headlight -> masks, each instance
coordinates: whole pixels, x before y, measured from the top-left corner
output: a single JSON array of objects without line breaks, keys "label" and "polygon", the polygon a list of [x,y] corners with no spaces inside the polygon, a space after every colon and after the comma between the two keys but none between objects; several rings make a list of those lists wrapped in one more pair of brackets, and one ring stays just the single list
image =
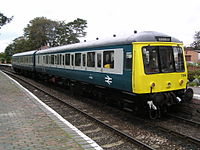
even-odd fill
[{"label": "headlight", "polygon": [[150,85],[151,88],[155,87],[155,83],[153,82],[151,82]]},{"label": "headlight", "polygon": [[184,81],[185,80],[180,79],[182,80],[179,80],[179,84],[182,85],[183,85]]}]

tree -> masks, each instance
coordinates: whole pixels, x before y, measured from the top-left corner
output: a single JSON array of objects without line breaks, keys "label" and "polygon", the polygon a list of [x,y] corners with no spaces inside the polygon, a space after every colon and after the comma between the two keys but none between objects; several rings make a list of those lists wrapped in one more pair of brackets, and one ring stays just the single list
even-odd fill
[{"label": "tree", "polygon": [[55,29],[58,24],[56,21],[53,21],[44,17],[38,17],[30,21],[26,28],[24,30],[24,36],[25,38],[30,40],[31,41],[33,45],[32,49],[37,49],[43,46],[47,45],[51,47],[52,46],[54,46],[53,42],[55,38]]},{"label": "tree", "polygon": [[7,62],[10,62],[11,58],[12,55],[16,53],[27,51],[31,50],[33,46],[32,45],[31,41],[27,39],[26,39],[22,36],[23,37],[19,37],[14,40],[13,41],[12,43],[7,46],[4,53],[5,53],[5,58]]},{"label": "tree", "polygon": [[0,53],[0,63],[4,63],[5,57],[5,53]]},{"label": "tree", "polygon": [[69,22],[67,25],[67,26],[69,30],[69,35],[68,40],[69,44],[74,43],[80,42],[78,38],[80,37],[84,37],[86,36],[86,32],[84,31],[87,26],[87,21],[79,18],[78,18],[72,22]]},{"label": "tree", "polygon": [[13,53],[14,55],[15,44],[13,43],[11,44],[9,44],[6,48],[4,54],[4,59],[7,60],[5,61],[9,63],[11,61],[11,57]]},{"label": "tree", "polygon": [[78,18],[72,22],[67,23],[67,25],[64,21],[56,22],[58,21],[53,21],[44,17],[39,17],[30,21],[30,22],[24,30],[24,34],[25,38],[30,40],[32,42],[33,46],[32,50],[33,49],[37,49],[43,46],[46,46],[53,47],[68,44],[76,43],[80,42],[78,38],[80,37],[84,37],[86,34],[85,30],[87,26],[87,21],[82,19]]},{"label": "tree", "polygon": [[85,30],[87,26],[87,21],[79,18],[78,18],[72,22],[70,22],[66,24],[64,21],[60,22],[59,23],[59,24],[56,29],[57,38],[55,39],[56,41],[56,45],[61,45],[72,44],[80,42],[79,37],[83,37],[87,35],[86,34]]},{"label": "tree", "polygon": [[39,49],[44,46],[48,46],[51,47],[80,42],[79,41],[78,37],[84,37],[87,33],[84,31],[87,26],[87,21],[79,18],[73,21],[66,24],[64,21],[56,22],[58,21],[53,21],[44,17],[39,17],[30,21],[26,28],[24,28],[24,36],[19,37],[15,39],[12,43],[7,46],[5,50],[5,57],[8,62],[10,61],[11,55],[16,53],[33,50]]},{"label": "tree", "polygon": [[10,22],[13,18],[14,17],[9,18],[3,15],[3,13],[0,13],[0,30],[2,26]]},{"label": "tree", "polygon": [[195,33],[194,38],[194,42],[190,45],[195,49],[200,49],[200,31],[196,32]]}]

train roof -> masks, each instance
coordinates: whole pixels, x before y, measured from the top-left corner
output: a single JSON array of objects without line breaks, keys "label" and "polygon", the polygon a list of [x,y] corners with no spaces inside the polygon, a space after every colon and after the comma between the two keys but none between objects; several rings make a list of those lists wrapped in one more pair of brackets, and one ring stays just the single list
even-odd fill
[{"label": "train roof", "polygon": [[28,51],[20,53],[14,54],[13,57],[22,56],[27,56],[32,55],[38,50],[34,50],[32,51]]},{"label": "train roof", "polygon": [[87,42],[73,44],[61,46],[49,48],[44,50],[36,50],[20,53],[12,55],[15,57],[16,56],[33,55],[34,53],[39,54],[43,54],[51,52],[52,53],[56,52],[60,52],[68,50],[83,49],[89,48],[93,48],[109,46],[115,46],[119,45],[130,44],[133,42],[154,42],[159,41],[159,38],[161,38],[161,40],[169,40],[166,42],[182,43],[182,42],[175,38],[162,33],[151,31],[146,31],[138,33],[137,33],[130,36],[122,37],[123,38],[115,37],[109,39],[99,40],[98,40]]},{"label": "train roof", "polygon": [[40,50],[36,52],[36,54],[40,54],[52,52],[56,52],[60,51],[61,52],[67,50],[81,49],[88,48],[94,48],[108,46],[121,45],[126,44],[130,44],[133,42],[153,42],[158,41],[158,37],[165,38],[170,38],[170,41],[166,41],[169,42],[182,43],[182,42],[175,38],[162,33],[151,31],[145,31],[143,32],[137,33],[133,35],[121,38],[115,37],[108,39],[102,40],[98,40],[87,42],[73,44],[61,46],[50,48],[44,50]]}]

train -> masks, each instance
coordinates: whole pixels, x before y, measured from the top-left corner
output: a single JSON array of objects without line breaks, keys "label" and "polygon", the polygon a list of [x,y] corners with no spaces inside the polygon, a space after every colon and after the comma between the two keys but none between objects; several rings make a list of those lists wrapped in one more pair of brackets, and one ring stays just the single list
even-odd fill
[{"label": "train", "polygon": [[87,92],[101,98],[107,99],[110,102],[114,102],[127,109],[138,110],[143,110],[147,112],[151,118],[157,118],[167,111],[170,106],[191,100],[193,96],[193,92],[192,89],[187,87],[188,76],[186,63],[183,46],[183,42],[171,36],[162,33],[151,31],[144,31],[125,37],[113,37],[109,39],[102,40],[98,40],[67,45],[49,48],[42,50],[36,50],[14,54],[12,57],[12,66],[15,72],[32,75],[37,78],[41,78],[45,80],[50,80],[55,83],[61,82],[70,87],[75,92]]}]

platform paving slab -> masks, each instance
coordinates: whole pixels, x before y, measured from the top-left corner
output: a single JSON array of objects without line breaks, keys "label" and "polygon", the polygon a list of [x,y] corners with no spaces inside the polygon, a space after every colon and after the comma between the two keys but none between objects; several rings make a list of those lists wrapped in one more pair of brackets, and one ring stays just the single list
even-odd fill
[{"label": "platform paving slab", "polygon": [[52,108],[48,108],[32,94],[12,80],[6,75],[0,71],[0,150],[30,150],[34,149],[41,150],[75,150],[92,149],[102,149],[93,141],[74,127],[60,116],[53,111],[48,111]]}]

